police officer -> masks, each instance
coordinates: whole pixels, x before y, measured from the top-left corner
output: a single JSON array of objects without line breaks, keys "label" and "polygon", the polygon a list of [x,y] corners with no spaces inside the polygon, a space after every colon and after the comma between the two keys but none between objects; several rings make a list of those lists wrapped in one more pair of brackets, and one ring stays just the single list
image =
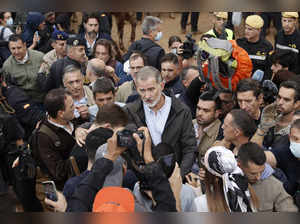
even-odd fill
[{"label": "police officer", "polygon": [[233,40],[234,39],[234,35],[233,31],[225,27],[227,23],[228,17],[228,13],[226,12],[214,12],[214,16],[213,23],[214,26],[213,29],[212,29],[205,33],[205,34],[209,34],[217,38],[229,40]]},{"label": "police officer", "polygon": [[300,34],[298,29],[297,28],[298,12],[282,12],[282,30],[278,32],[277,36],[275,38],[275,48],[279,50],[289,50],[297,54],[297,62],[295,68],[290,69],[297,74],[300,74],[300,51]]},{"label": "police officer", "polygon": [[44,85],[43,86],[41,81],[39,81],[39,84],[44,91],[47,92],[52,89],[62,87],[63,85],[62,79],[63,71],[65,67],[72,64],[73,65],[80,67],[84,74],[85,74],[85,66],[87,62],[88,59],[86,55],[85,42],[84,40],[78,37],[70,37],[67,41],[67,56],[54,62],[50,68],[50,72]]},{"label": "police officer", "polygon": [[[264,23],[263,19],[258,15],[251,15],[246,18],[245,23],[245,37],[237,40],[238,45],[246,50],[250,57],[252,62],[253,66],[252,74],[259,69],[264,72],[267,70],[266,64],[267,58],[267,57],[272,50],[273,48],[272,44],[267,40],[261,36],[261,34]],[[266,78],[268,77],[263,77]]]}]

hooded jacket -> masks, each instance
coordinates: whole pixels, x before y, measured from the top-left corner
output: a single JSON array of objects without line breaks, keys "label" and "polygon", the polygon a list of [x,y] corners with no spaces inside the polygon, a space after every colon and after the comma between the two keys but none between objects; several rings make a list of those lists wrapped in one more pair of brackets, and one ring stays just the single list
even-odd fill
[{"label": "hooded jacket", "polygon": [[28,14],[27,21],[25,27],[24,33],[22,35],[23,39],[26,43],[27,47],[31,46],[33,42],[34,33],[37,31],[38,31],[38,27],[45,19],[44,15],[43,15],[39,12],[31,12]]}]

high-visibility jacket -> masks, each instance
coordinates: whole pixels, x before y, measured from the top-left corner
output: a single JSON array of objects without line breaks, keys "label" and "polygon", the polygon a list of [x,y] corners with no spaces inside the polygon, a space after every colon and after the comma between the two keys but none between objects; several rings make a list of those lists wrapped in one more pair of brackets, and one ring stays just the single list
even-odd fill
[{"label": "high-visibility jacket", "polygon": [[[234,73],[231,77],[225,77],[221,74],[219,75],[220,79],[220,81],[223,87],[228,89],[230,87],[229,82],[231,82],[231,86],[233,91],[235,91],[237,85],[240,80],[247,78],[251,78],[252,70],[252,62],[247,52],[242,48],[238,46],[235,40],[229,40],[233,47],[232,56],[237,62],[237,66]],[[213,81],[211,73],[208,77],[208,63],[207,63],[203,65],[203,73],[206,78],[209,77],[209,79],[213,86],[215,87],[217,86]]]}]

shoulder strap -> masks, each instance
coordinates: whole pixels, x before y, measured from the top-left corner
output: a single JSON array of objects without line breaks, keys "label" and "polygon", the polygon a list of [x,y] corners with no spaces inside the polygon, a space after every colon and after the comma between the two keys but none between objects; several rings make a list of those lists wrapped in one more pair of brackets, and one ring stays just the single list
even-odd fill
[{"label": "shoulder strap", "polygon": [[59,138],[55,132],[47,126],[43,124],[42,124],[39,130],[39,132],[41,132],[45,134],[51,138],[51,139],[54,143],[55,147],[59,147],[61,146],[61,142]]}]

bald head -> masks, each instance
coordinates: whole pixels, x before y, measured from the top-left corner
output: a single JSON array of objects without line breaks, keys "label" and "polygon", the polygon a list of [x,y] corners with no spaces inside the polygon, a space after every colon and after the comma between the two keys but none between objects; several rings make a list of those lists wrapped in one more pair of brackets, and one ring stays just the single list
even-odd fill
[{"label": "bald head", "polygon": [[104,61],[98,58],[94,58],[88,61],[88,63],[86,73],[87,77],[91,82],[95,81],[98,77],[103,76],[103,75],[105,72],[105,66],[106,66]]}]

